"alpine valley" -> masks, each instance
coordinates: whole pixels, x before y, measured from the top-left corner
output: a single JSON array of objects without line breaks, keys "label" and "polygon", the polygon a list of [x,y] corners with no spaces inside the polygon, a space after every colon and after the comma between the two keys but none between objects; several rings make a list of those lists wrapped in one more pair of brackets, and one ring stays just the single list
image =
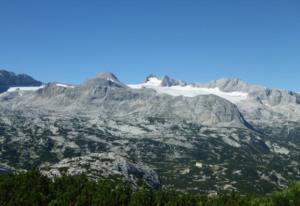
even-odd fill
[{"label": "alpine valley", "polygon": [[115,178],[129,181],[135,186],[143,182],[153,188],[163,187],[184,191],[199,192],[211,194],[229,190],[235,190],[242,194],[265,194],[284,188],[291,182],[300,180],[300,93],[248,84],[238,79],[222,79],[205,83],[194,83],[190,84],[167,77],[148,76],[143,83],[126,85],[110,72],[101,73],[79,85],[73,85],[61,83],[51,83],[43,84],[26,75],[18,75],[1,69],[0,74],[0,166],[0,172],[22,171],[37,167],[48,177],[86,173],[91,179],[106,178]]}]

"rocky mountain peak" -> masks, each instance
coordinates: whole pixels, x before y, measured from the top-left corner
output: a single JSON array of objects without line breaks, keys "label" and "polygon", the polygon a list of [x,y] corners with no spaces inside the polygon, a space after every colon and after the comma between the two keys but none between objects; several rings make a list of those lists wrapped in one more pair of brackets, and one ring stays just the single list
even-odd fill
[{"label": "rocky mountain peak", "polygon": [[161,86],[168,86],[166,87],[175,86],[185,86],[187,85],[186,82],[180,80],[176,80],[171,78],[168,76],[164,76],[162,80]]},{"label": "rocky mountain peak", "polygon": [[113,73],[109,72],[101,72],[94,77],[86,81],[84,85],[91,86],[112,86],[123,87],[127,87],[126,85],[119,81],[119,80]]},{"label": "rocky mountain peak", "polygon": [[97,74],[96,77],[96,78],[108,80],[113,81],[119,81],[118,79],[113,73],[109,72],[101,72]]},{"label": "rocky mountain peak", "polygon": [[13,87],[18,87],[37,86],[41,86],[42,84],[43,83],[34,79],[30,76],[25,74],[18,74],[18,75],[13,72],[11,72],[4,70],[0,70],[0,93],[8,90],[8,88]]},{"label": "rocky mountain peak", "polygon": [[143,82],[146,83],[154,83],[154,81],[157,85],[158,86],[166,87],[177,86],[185,86],[187,85],[186,82],[179,80],[177,80],[173,79],[166,75],[162,77],[159,77],[155,75],[151,74],[152,75],[147,76],[145,81]]}]

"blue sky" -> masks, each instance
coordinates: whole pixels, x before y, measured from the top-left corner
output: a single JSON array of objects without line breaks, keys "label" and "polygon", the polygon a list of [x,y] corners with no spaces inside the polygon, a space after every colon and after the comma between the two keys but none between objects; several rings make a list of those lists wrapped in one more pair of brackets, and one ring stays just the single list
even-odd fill
[{"label": "blue sky", "polygon": [[300,91],[300,0],[153,0],[32,0],[0,0],[0,68],[13,71],[17,73],[27,73],[44,82],[57,81],[72,83],[79,83],[101,71],[113,71],[123,82],[132,83],[140,82],[150,73],[161,75],[167,74],[173,77],[191,82],[202,82],[223,77],[238,77],[248,82],[262,84],[270,87],[283,88]]}]

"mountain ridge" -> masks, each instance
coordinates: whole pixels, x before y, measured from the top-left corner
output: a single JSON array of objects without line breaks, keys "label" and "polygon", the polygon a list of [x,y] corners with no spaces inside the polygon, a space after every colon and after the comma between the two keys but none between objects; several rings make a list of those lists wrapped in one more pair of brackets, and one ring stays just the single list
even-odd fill
[{"label": "mountain ridge", "polygon": [[[200,192],[223,191],[227,188],[232,188],[244,194],[255,193],[266,193],[283,188],[291,181],[300,180],[300,143],[297,137],[300,133],[300,107],[293,93],[264,89],[254,92],[252,86],[246,87],[240,80],[213,82],[205,86],[201,85],[181,84],[168,78],[149,77],[147,82],[136,85],[125,85],[112,73],[106,72],[89,79],[80,85],[70,85],[59,83],[49,83],[33,90],[17,90],[5,92],[0,95],[0,164],[17,171],[31,168],[34,165],[38,165],[45,174],[63,174],[61,170],[71,174],[81,171],[86,171],[96,179],[103,177],[99,173],[115,174],[136,184],[136,181],[142,179],[150,185],[160,185],[178,190]],[[273,98],[276,93],[280,98],[274,99],[274,105],[269,104],[269,98]],[[242,91],[231,91],[243,84]],[[98,158],[109,154],[116,154],[109,158]],[[221,85],[227,90],[212,88]],[[164,78],[167,84],[161,84]],[[245,188],[245,182],[249,187]]]}]

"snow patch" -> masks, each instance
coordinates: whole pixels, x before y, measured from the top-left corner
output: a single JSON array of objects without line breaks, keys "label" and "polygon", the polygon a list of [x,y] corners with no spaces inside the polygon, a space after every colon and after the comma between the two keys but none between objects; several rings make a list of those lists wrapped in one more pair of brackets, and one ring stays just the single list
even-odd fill
[{"label": "snow patch", "polygon": [[149,80],[143,84],[145,85],[150,86],[161,86],[162,80],[156,77],[151,77],[147,79]]},{"label": "snow patch", "polygon": [[37,86],[31,87],[11,87],[6,91],[8,92],[23,91],[35,91],[41,89],[45,87],[43,84],[42,86],[38,86],[37,88]]},{"label": "snow patch", "polygon": [[241,101],[246,100],[248,97],[248,93],[240,92],[224,92],[222,91],[218,88],[205,88],[195,87],[191,85],[181,86],[177,86],[165,87],[161,86],[161,84],[162,80],[159,79],[154,77],[150,77],[147,82],[140,84],[130,84],[127,86],[133,89],[137,89],[148,88],[153,89],[157,92],[161,94],[167,94],[173,96],[177,96],[194,97],[200,95],[207,95],[212,94],[223,98],[233,103],[237,103]]},{"label": "snow patch", "polygon": [[115,80],[111,78],[108,77],[107,80],[108,81],[115,83]]},{"label": "snow patch", "polygon": [[195,166],[199,168],[202,168],[203,166],[203,164],[199,162],[196,162]]},{"label": "snow patch", "polygon": [[74,88],[74,86],[65,84],[58,83],[55,85],[59,87],[70,88]]}]

